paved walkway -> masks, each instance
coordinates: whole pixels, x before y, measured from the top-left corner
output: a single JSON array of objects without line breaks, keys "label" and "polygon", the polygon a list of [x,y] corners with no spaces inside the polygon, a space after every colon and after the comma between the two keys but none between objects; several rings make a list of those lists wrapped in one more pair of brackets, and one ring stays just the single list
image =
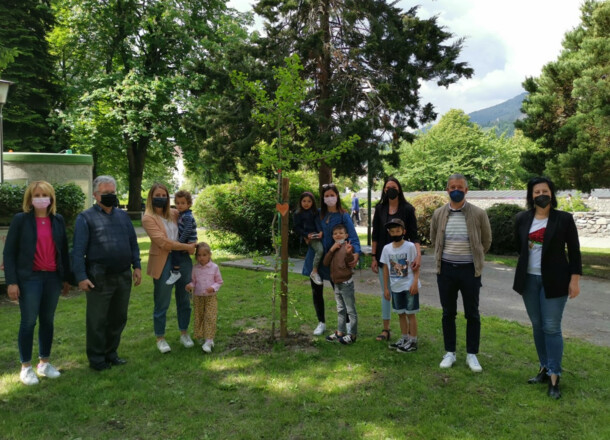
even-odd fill
[{"label": "paved walkway", "polygon": [[[563,324],[564,336],[580,338],[601,346],[610,346],[610,280],[602,280],[595,278],[583,277],[581,281],[581,294],[575,300],[569,300],[564,313]],[[529,325],[529,321],[521,297],[512,288],[514,269],[500,264],[486,263],[482,277],[483,286],[480,298],[480,311],[483,316],[495,316]],[[419,276],[422,284],[420,303],[429,306],[440,308],[436,279],[434,256],[425,253],[422,257],[422,268]],[[377,275],[369,269],[362,269],[354,273],[356,292],[381,296]],[[269,266],[257,265],[250,259],[235,261],[222,263],[222,265],[257,270],[271,270]],[[303,260],[290,258],[290,271],[301,274]],[[458,309],[463,312],[461,304]]]}]

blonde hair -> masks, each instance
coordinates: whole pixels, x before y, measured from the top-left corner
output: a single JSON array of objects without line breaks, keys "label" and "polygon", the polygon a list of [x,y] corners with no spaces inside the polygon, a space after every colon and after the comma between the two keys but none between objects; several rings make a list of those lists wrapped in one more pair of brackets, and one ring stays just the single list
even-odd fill
[{"label": "blonde hair", "polygon": [[161,216],[167,220],[171,220],[171,212],[169,202],[169,192],[166,186],[160,183],[154,183],[149,192],[147,197],[145,210],[145,214],[149,215],[153,215],[157,214],[154,207],[152,203],[153,193],[158,189],[164,190],[168,199],[168,202],[164,208]]},{"label": "blonde hair", "polygon": [[33,194],[36,188],[40,188],[44,193],[48,194],[51,202],[47,209],[47,214],[56,214],[56,201],[55,192],[53,186],[49,183],[45,181],[39,180],[41,181],[35,181],[30,183],[26,189],[24,194],[24,198],[22,207],[23,211],[27,213],[31,211],[33,206],[32,204]]},{"label": "blonde hair", "polygon": [[197,242],[196,248],[195,257],[197,256],[200,250],[202,250],[211,255],[211,249],[209,245],[205,242],[199,242],[198,244]]}]

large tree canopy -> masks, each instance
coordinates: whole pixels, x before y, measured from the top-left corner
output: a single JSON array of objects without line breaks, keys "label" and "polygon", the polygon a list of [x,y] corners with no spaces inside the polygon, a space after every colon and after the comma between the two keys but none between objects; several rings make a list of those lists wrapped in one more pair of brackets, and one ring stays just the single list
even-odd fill
[{"label": "large tree canopy", "polygon": [[540,174],[545,173],[552,177],[560,188],[575,188],[587,192],[593,188],[610,186],[610,2],[588,0],[583,5],[581,23],[577,28],[566,34],[563,44],[564,49],[557,60],[545,65],[540,78],[528,78],[523,85],[530,94],[522,106],[527,117],[516,124],[527,136],[537,141],[544,151],[524,155],[523,164],[531,173]]},{"label": "large tree canopy", "polygon": [[396,168],[388,167],[387,172],[396,176],[401,182],[405,190],[418,191],[443,190],[446,185],[447,177],[454,173],[458,172],[466,176],[471,189],[499,189],[523,187],[524,170],[519,165],[521,154],[528,149],[535,148],[532,141],[525,138],[518,130],[513,137],[497,136],[494,130],[485,132],[477,125],[471,122],[468,116],[461,110],[450,110],[430,130],[422,134],[411,144],[404,142],[400,148],[400,166]]},{"label": "large tree canopy", "polygon": [[425,20],[417,17],[417,7],[404,11],[386,0],[305,0],[298,2],[275,0],[260,0],[253,9],[265,18],[266,36],[261,39],[259,57],[268,65],[279,66],[285,57],[293,53],[299,54],[304,66],[304,75],[314,83],[303,110],[306,115],[303,119],[310,127],[309,147],[321,150],[334,147],[356,133],[360,138],[358,146],[334,161],[318,163],[320,184],[332,180],[331,168],[338,174],[363,174],[367,163],[372,166],[385,151],[380,146],[390,145],[385,158],[397,162],[396,148],[401,139],[412,139],[409,130],[436,119],[432,104],[420,102],[420,81],[436,80],[439,85],[448,86],[462,77],[471,77],[472,69],[457,60],[463,42],[438,25],[435,17]]},{"label": "large tree canopy", "polygon": [[[188,146],[191,140],[184,121],[191,115],[192,90],[199,90],[205,81],[204,73],[192,68],[207,57],[210,44],[226,38],[224,23],[233,19],[222,0],[183,0],[179,2],[152,0],[144,2],[133,0],[57,0],[57,25],[52,38],[57,55],[61,62],[61,77],[71,91],[63,118],[75,149],[93,154],[96,165],[96,173],[113,173],[124,169],[129,177],[129,209],[140,209],[143,173],[148,160],[156,167],[160,164],[173,165],[176,146]],[[216,95],[223,91],[212,90]]]},{"label": "large tree canopy", "polygon": [[60,97],[60,91],[55,78],[55,62],[49,52],[46,37],[53,24],[53,16],[49,0],[1,0],[0,5],[0,69],[2,79],[13,81],[4,115],[4,148],[19,151],[32,151],[55,152],[63,148],[54,141],[52,126],[48,120]]}]

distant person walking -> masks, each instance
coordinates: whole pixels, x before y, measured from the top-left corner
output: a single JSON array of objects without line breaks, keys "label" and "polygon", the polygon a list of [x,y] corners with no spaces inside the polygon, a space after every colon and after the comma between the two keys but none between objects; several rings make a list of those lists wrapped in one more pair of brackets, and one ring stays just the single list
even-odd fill
[{"label": "distant person walking", "polygon": [[568,298],[576,298],[580,292],[580,277],[582,273],[582,265],[578,233],[572,214],[558,210],[554,184],[551,180],[543,177],[535,177],[528,182],[526,198],[528,210],[515,215],[515,242],[519,251],[519,257],[515,274],[513,289],[522,295],[527,312],[532,324],[534,341],[539,361],[539,373],[527,382],[531,384],[548,383],[548,395],[558,400],[561,396],[559,383],[562,372],[563,342],[561,326],[563,312]]},{"label": "distant person walking", "polygon": [[[12,301],[19,301],[21,316],[18,337],[18,345],[21,364],[20,380],[26,385],[35,385],[39,383],[37,375],[50,378],[59,378],[60,372],[49,362],[54,334],[54,317],[60,294],[67,294],[69,288],[70,268],[65,224],[61,215],[56,213],[56,199],[53,187],[46,181],[34,181],[26,188],[22,206],[23,212],[16,214],[11,221],[3,251],[5,276],[8,296]],[[39,323],[38,336],[38,356],[40,360],[34,373],[31,363],[34,333],[37,319]]]},{"label": "distant person walking", "polygon": [[73,252],[73,270],[80,289],[86,292],[87,302],[86,317],[86,347],[90,368],[100,371],[128,362],[117,354],[122,333],[126,325],[132,280],[136,287],[141,283],[141,273],[140,256],[136,233],[129,217],[125,211],[118,209],[117,186],[115,179],[110,176],[98,176],[93,182],[93,195],[96,201],[95,205],[79,214],[76,219]]},{"label": "distant person walking", "polygon": [[466,178],[461,174],[454,174],[449,177],[446,189],[451,201],[435,211],[432,218],[430,228],[430,240],[435,249],[437,269],[437,281],[443,313],[442,324],[445,348],[446,352],[440,365],[441,368],[450,368],[456,361],[456,323],[458,291],[461,293],[467,324],[466,334],[467,364],[473,372],[481,372],[482,368],[476,356],[479,352],[480,334],[479,296],[481,285],[481,275],[486,253],[490,249],[492,239],[490,223],[485,211],[467,202],[465,196],[469,190]]},{"label": "distant person walking", "polygon": [[353,193],[351,203],[351,218],[354,225],[359,226],[360,224],[360,211],[359,200],[356,194],[357,193]]}]

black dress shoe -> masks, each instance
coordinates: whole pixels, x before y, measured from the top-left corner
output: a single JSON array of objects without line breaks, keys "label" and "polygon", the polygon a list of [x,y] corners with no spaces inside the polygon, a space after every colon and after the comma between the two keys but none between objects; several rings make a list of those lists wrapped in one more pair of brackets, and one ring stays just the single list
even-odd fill
[{"label": "black dress shoe", "polygon": [[530,384],[534,384],[545,383],[549,381],[549,377],[547,374],[548,371],[547,368],[542,368],[536,376],[529,379],[528,378],[528,383]]},{"label": "black dress shoe", "polygon": [[556,380],[556,382],[554,386],[550,380],[549,379],[548,389],[548,393],[547,391],[548,396],[552,398],[557,399],[561,398],[561,393],[559,388],[559,384],[560,378],[559,375]]},{"label": "black dress shoe", "polygon": [[97,371],[102,371],[107,370],[111,368],[111,366],[109,363],[105,362],[99,362],[101,363],[94,364],[90,364],[90,368]]},{"label": "black dress shoe", "polygon": [[106,361],[110,364],[114,366],[118,366],[125,365],[127,362],[128,361],[124,359],[119,357],[116,357],[116,358]]}]

